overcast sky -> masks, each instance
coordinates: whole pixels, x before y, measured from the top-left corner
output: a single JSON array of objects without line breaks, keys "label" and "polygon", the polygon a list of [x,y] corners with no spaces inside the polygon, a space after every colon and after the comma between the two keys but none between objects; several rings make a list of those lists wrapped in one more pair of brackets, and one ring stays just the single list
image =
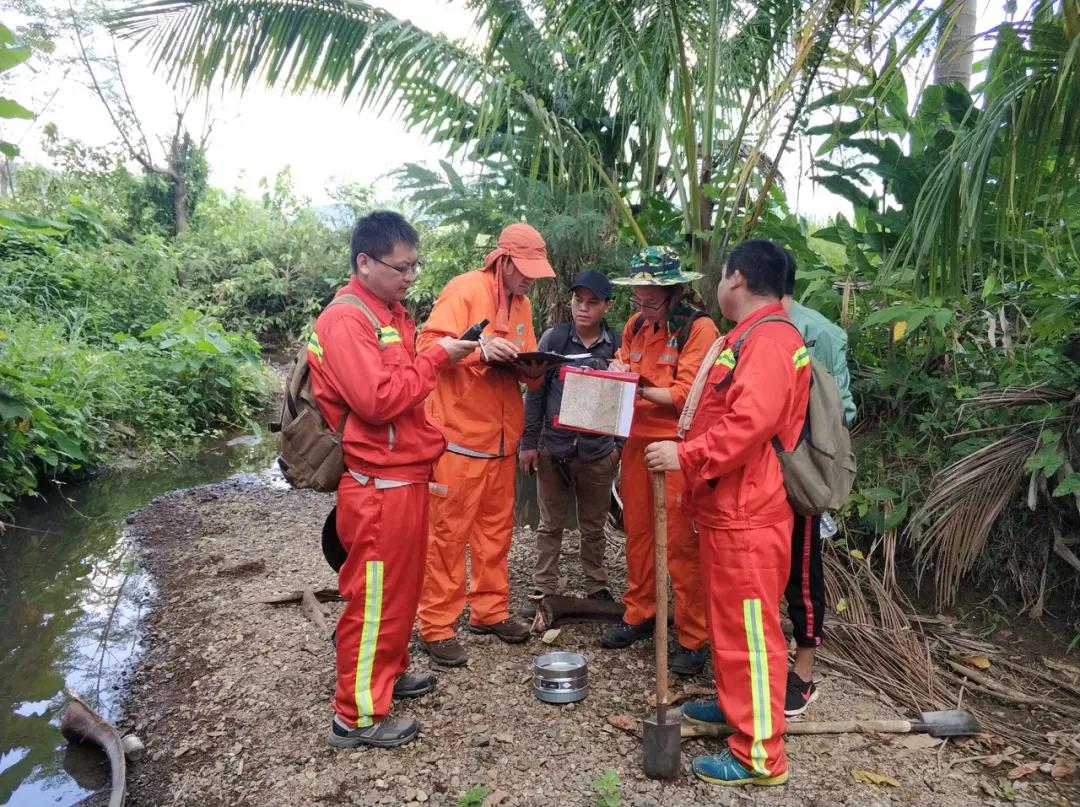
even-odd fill
[{"label": "overcast sky", "polygon": [[[254,87],[242,96],[236,93],[217,94],[210,100],[214,125],[209,148],[212,184],[255,192],[260,177],[273,177],[282,166],[290,165],[296,190],[318,203],[326,201],[326,186],[333,177],[375,184],[383,198],[393,195],[393,185],[383,177],[388,171],[408,161],[433,162],[444,156],[442,149],[409,132],[388,113],[381,116],[328,98],[292,95]],[[5,123],[5,138],[18,142],[27,160],[44,160],[40,145],[43,124],[54,122],[63,135],[99,145],[116,139],[104,109],[76,72],[65,75],[61,69],[28,70],[24,64],[8,75],[15,81],[5,92],[39,113],[36,121]],[[121,42],[120,54],[127,83],[147,133],[167,134],[173,126],[174,92],[163,77],[152,72],[146,50],[127,50]],[[450,0],[385,0],[380,4],[395,15],[408,17],[422,27],[457,39],[471,35],[473,18],[463,3]],[[803,183],[800,209],[823,217],[837,208],[837,200],[809,183]],[[1003,2],[980,0],[980,29],[984,30],[1001,19]],[[788,177],[800,175],[797,158],[781,168]],[[67,9],[67,0],[42,0],[47,6]],[[192,114],[192,128],[198,131],[202,114]],[[22,22],[5,11],[4,23]],[[69,43],[57,42],[58,47],[70,49]]]}]

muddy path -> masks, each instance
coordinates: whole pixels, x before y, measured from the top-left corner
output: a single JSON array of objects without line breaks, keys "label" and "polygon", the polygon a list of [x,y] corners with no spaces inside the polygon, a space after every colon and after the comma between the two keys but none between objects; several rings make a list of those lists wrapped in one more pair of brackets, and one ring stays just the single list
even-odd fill
[{"label": "muddy path", "polygon": [[[985,774],[976,762],[958,762],[973,751],[900,737],[856,735],[789,739],[792,779],[786,787],[734,792],[697,782],[689,774],[674,783],[659,784],[642,778],[640,740],[607,724],[613,713],[645,714],[652,683],[652,645],[621,652],[600,649],[596,626],[565,627],[555,645],[589,657],[590,697],[576,705],[554,706],[536,701],[529,688],[531,659],[543,646],[538,640],[514,647],[461,632],[471,658],[468,667],[437,671],[440,683],[436,694],[397,705],[396,712],[417,717],[423,726],[420,740],[401,749],[338,751],[326,744],[334,676],[331,646],[296,606],[269,607],[252,601],[272,593],[337,585],[318,548],[318,533],[333,496],[286,490],[250,479],[171,494],[135,514],[130,525],[159,593],[146,625],[146,648],[125,705],[123,727],[138,732],[148,747],[147,757],[129,770],[129,805],[221,805],[456,805],[468,791],[484,787],[491,795],[464,803],[543,806],[595,804],[599,776],[614,770],[621,805],[763,804],[789,807],[905,805],[1076,804],[1065,785],[1038,776],[1008,783]],[[825,667],[819,700],[810,711],[815,719],[895,717],[900,710]],[[515,607],[525,592],[534,555],[530,532],[517,535],[510,559]],[[716,741],[683,741],[684,768],[695,755],[717,747]],[[864,784],[851,776],[858,769],[894,778],[896,785]],[[577,558],[572,554],[562,567],[571,592],[577,581]],[[622,589],[623,570],[614,552],[608,552],[615,590]],[[414,668],[429,668],[427,656],[414,652]],[[326,605],[332,620],[341,606]]]}]

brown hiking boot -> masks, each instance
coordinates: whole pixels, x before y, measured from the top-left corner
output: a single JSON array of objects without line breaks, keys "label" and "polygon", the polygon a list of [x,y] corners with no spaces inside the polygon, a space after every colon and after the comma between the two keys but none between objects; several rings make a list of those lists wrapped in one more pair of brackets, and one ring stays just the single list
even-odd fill
[{"label": "brown hiking boot", "polygon": [[433,641],[421,641],[421,644],[434,662],[443,666],[452,667],[461,666],[467,662],[467,653],[455,637],[451,637],[446,639]]},{"label": "brown hiking boot", "polygon": [[524,623],[511,617],[491,625],[469,625],[469,630],[476,634],[493,634],[500,640],[509,644],[516,644],[525,642],[530,637],[530,628]]}]

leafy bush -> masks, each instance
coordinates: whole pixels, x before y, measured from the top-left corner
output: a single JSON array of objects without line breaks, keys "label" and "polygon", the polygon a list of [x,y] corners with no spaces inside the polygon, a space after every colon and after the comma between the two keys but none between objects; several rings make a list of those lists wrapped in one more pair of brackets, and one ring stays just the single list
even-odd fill
[{"label": "leafy bush", "polygon": [[111,446],[132,439],[144,444],[170,445],[200,435],[237,428],[265,400],[256,342],[224,332],[220,324],[189,309],[160,322],[136,336],[117,335],[112,345],[87,340],[84,332],[61,321],[43,321],[0,314],[0,492],[0,510],[18,496],[35,492],[39,479],[80,479],[105,459]]},{"label": "leafy bush", "polygon": [[286,172],[259,202],[242,195],[210,190],[196,211],[198,225],[175,241],[176,258],[181,268],[181,282],[191,290],[191,304],[219,318],[229,328],[256,333],[263,340],[297,338],[348,277],[348,229],[324,224],[304,201],[294,197]]}]

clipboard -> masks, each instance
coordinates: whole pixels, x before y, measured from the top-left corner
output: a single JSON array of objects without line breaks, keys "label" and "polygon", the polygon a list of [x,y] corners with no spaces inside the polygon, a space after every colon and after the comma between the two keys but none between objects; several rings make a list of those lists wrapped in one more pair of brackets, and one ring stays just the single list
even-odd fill
[{"label": "clipboard", "polygon": [[554,427],[587,433],[621,437],[629,437],[637,395],[639,375],[635,373],[606,371],[580,367],[562,366],[559,371],[563,386],[562,402],[559,415],[554,417],[552,423]]}]

